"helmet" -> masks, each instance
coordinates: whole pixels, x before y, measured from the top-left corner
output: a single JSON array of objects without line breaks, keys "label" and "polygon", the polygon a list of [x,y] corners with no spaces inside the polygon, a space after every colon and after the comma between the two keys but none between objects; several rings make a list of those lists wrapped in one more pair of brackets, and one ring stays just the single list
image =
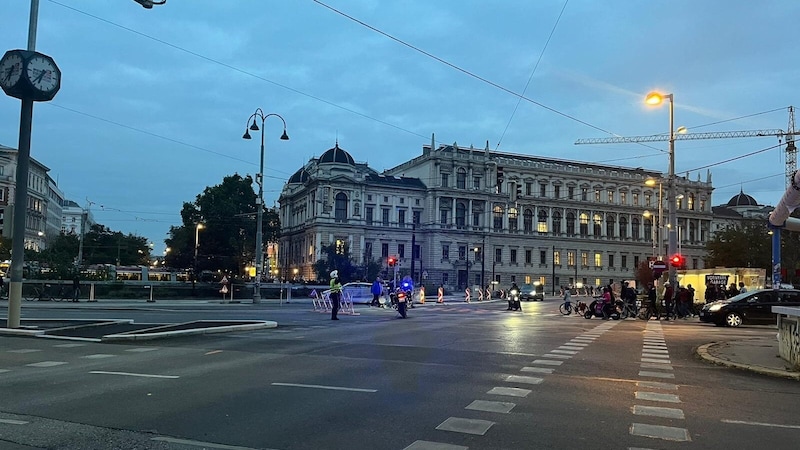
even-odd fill
[{"label": "helmet", "polygon": [[330,277],[333,278],[337,278],[338,276],[338,270],[332,270],[334,271],[330,272]]}]

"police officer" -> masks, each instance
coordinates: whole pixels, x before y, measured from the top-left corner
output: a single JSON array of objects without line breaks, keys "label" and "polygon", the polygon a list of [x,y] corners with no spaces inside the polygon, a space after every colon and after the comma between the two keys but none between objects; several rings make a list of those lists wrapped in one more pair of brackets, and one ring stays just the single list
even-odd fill
[{"label": "police officer", "polygon": [[330,274],[331,279],[330,282],[330,291],[329,296],[331,301],[332,309],[332,313],[331,320],[339,320],[337,317],[340,305],[340,298],[342,287],[341,283],[339,279],[337,270],[333,270]]}]

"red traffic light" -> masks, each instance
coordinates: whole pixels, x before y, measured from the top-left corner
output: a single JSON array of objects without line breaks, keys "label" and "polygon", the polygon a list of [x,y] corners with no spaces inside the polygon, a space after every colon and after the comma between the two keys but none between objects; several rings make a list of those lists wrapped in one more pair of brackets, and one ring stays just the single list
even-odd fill
[{"label": "red traffic light", "polygon": [[396,262],[396,258],[392,257],[388,257],[387,261],[388,265],[388,266],[392,267],[395,266]]},{"label": "red traffic light", "polygon": [[684,257],[680,254],[674,254],[670,259],[671,265],[675,267],[681,267],[683,266],[685,261]]}]

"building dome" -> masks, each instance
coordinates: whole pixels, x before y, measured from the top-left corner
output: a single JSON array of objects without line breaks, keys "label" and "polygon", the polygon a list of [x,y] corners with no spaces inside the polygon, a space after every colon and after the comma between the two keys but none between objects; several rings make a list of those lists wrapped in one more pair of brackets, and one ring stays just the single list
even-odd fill
[{"label": "building dome", "polygon": [[355,166],[355,161],[349,153],[342,149],[338,147],[338,141],[334,147],[328,150],[322,154],[319,160],[319,164],[330,163],[341,163],[350,165]]},{"label": "building dome", "polygon": [[289,184],[296,183],[304,183],[309,180],[309,175],[307,171],[303,168],[301,168],[289,178],[288,182]]},{"label": "building dome", "polygon": [[740,193],[734,196],[728,201],[727,206],[731,207],[744,206],[758,206],[757,201],[751,196],[744,193],[740,189]]}]

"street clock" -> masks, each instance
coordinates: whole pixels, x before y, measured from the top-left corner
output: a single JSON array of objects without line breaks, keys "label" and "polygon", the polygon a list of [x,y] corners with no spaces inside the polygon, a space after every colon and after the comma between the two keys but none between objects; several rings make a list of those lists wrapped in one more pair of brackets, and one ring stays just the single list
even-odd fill
[{"label": "street clock", "polygon": [[0,60],[0,86],[7,95],[21,99],[27,99],[35,101],[48,101],[53,99],[60,88],[61,82],[61,71],[51,57],[34,51],[22,50],[8,50]]}]

